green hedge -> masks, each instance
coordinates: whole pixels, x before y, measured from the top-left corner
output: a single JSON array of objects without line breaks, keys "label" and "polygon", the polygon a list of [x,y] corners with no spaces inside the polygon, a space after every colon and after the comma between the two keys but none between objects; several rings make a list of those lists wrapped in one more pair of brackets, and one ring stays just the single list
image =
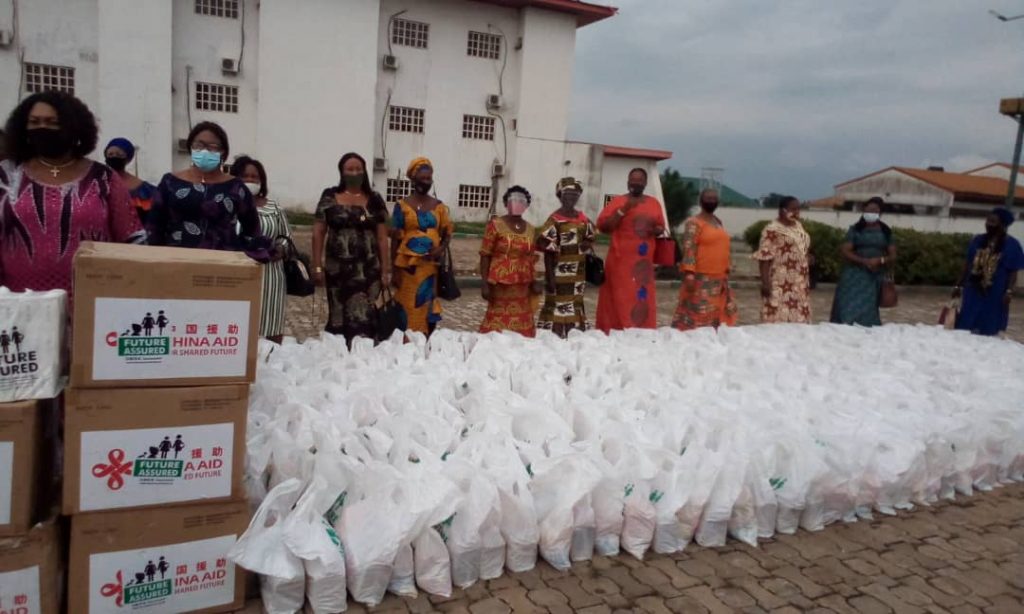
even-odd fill
[{"label": "green hedge", "polygon": [[[897,228],[893,230],[898,254],[895,275],[897,283],[907,285],[928,285],[951,286],[956,284],[961,273],[971,235],[963,234],[946,234]],[[839,251],[846,231],[823,223],[806,220],[802,224],[811,236],[813,253],[818,267],[818,280],[824,282],[837,282],[842,265]],[[751,225],[744,233],[744,240],[754,251],[758,248],[762,231],[769,221],[763,221]]]}]

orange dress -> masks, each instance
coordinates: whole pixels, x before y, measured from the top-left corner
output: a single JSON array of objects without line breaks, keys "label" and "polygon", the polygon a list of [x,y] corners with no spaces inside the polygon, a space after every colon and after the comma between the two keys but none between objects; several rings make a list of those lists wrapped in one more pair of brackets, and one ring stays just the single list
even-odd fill
[{"label": "orange dress", "polygon": [[[605,283],[600,287],[596,319],[596,328],[606,333],[629,328],[655,328],[657,312],[654,260],[657,230],[665,227],[666,223],[661,205],[656,199],[644,195],[640,204],[625,214],[611,235],[611,244],[605,264]],[[628,195],[614,197],[604,208],[597,219],[600,228],[627,203]]]},{"label": "orange dress", "polygon": [[534,316],[540,297],[531,293],[531,286],[535,279],[535,268],[537,257],[535,250],[536,232],[533,226],[526,222],[523,232],[518,232],[500,218],[494,218],[487,224],[480,254],[491,258],[487,277],[484,281],[492,286],[491,298],[480,329],[481,333],[508,331],[516,332],[528,337],[535,337],[535,323]]},{"label": "orange dress", "polygon": [[734,326],[737,322],[737,307],[728,279],[731,261],[731,238],[720,223],[716,226],[698,217],[693,217],[686,221],[682,238],[682,262],[680,267],[684,275],[694,275],[696,281],[690,285],[684,280],[680,291],[679,300],[672,324],[674,328],[685,331],[707,326],[718,327],[722,325]]}]

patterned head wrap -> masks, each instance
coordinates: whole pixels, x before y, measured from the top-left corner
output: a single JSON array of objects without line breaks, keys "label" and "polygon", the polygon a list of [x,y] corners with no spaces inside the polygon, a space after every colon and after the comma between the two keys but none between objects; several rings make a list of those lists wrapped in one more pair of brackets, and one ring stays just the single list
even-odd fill
[{"label": "patterned head wrap", "polygon": [[581,192],[583,191],[583,187],[580,181],[572,177],[565,177],[556,182],[556,195],[561,193],[564,189],[571,188]]},{"label": "patterned head wrap", "polygon": [[425,166],[433,168],[433,165],[429,158],[421,156],[415,158],[409,163],[406,174],[407,178],[412,179],[413,177],[419,169]]}]

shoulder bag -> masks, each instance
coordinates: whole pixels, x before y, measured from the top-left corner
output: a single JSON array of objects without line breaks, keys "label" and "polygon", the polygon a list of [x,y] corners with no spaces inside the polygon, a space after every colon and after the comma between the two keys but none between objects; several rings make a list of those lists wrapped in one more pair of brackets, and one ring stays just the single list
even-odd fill
[{"label": "shoulder bag", "polygon": [[605,279],[604,261],[592,251],[586,253],[584,263],[585,271],[584,271],[586,282],[591,285],[600,286],[604,283]]},{"label": "shoulder bag", "polygon": [[457,286],[455,273],[451,254],[450,247],[446,245],[440,262],[437,283],[437,296],[442,299],[448,301],[452,301],[458,299],[461,295],[461,291]]},{"label": "shoulder bag", "polygon": [[898,294],[896,285],[894,279],[891,274],[885,277],[882,282],[879,294],[879,308],[894,308],[898,306]]},{"label": "shoulder bag", "polygon": [[375,304],[375,308],[373,313],[376,339],[379,343],[389,339],[396,330],[407,330],[407,321],[404,310],[394,298],[389,287],[383,286]]},{"label": "shoulder bag", "polygon": [[306,297],[315,294],[315,285],[310,274],[309,257],[297,249],[292,239],[285,235],[279,235],[277,239],[284,242],[285,246],[284,250],[283,267],[286,285],[286,293],[291,296]]}]

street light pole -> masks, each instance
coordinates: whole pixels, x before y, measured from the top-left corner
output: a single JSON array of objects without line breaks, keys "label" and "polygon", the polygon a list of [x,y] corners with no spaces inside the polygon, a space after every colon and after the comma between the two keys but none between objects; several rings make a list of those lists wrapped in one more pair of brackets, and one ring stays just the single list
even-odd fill
[{"label": "street light pole", "polygon": [[1022,146],[1024,142],[1024,98],[1009,98],[1000,100],[1000,113],[1014,119],[1018,125],[1016,140],[1006,201],[1006,207],[1012,210],[1015,201],[1018,170],[1021,162]]}]

